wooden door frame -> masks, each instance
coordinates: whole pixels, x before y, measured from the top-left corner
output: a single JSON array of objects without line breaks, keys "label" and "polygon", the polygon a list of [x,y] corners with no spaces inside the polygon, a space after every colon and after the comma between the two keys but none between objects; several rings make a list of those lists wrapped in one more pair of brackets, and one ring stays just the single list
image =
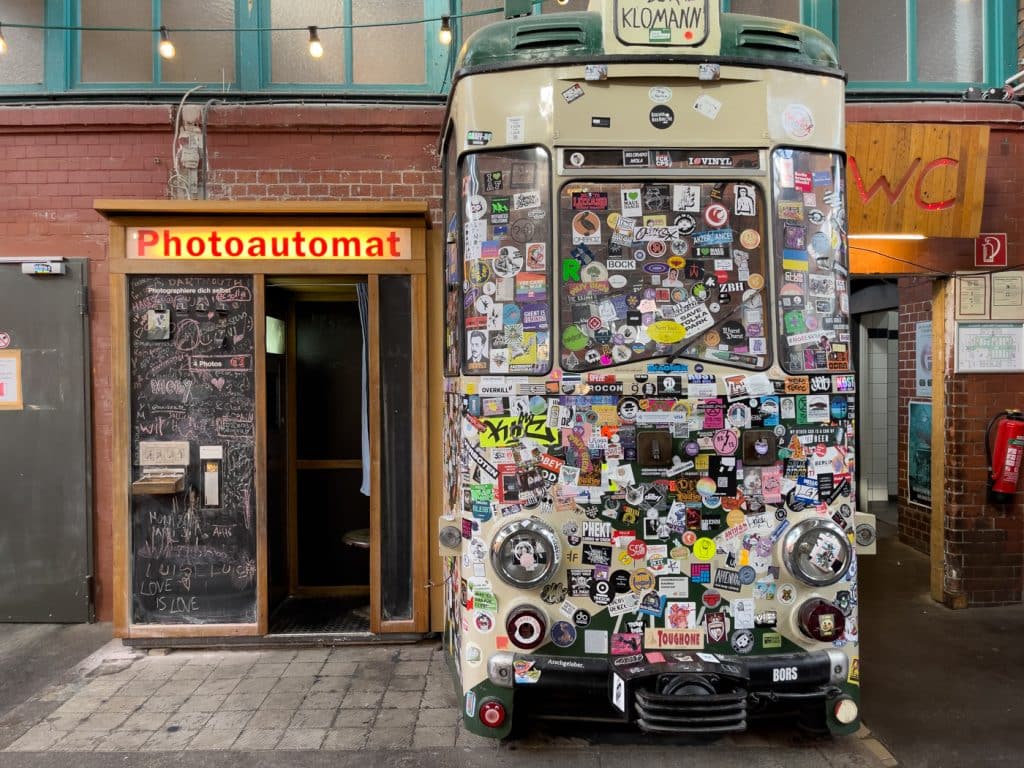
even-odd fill
[{"label": "wooden door frame", "polygon": [[[413,366],[414,381],[422,381],[428,370],[426,280],[429,249],[435,247],[435,238],[429,237],[430,211],[427,202],[212,201],[126,200],[94,200],[94,208],[108,220],[111,303],[113,458],[113,493],[112,516],[114,636],[121,638],[188,638],[266,635],[268,628],[268,578],[267,525],[265,329],[259,321],[265,317],[265,275],[367,275],[372,298],[380,275],[409,275],[413,300]],[[135,624],[132,620],[132,571],[130,481],[132,469],[129,356],[128,277],[157,274],[224,275],[253,275],[256,354],[254,364],[257,421],[255,431],[257,553],[256,623],[181,625]],[[310,261],[237,259],[209,261],[195,259],[139,260],[126,257],[126,228],[131,227],[231,225],[258,227],[282,226],[399,227],[411,229],[411,260],[325,260]],[[375,597],[371,587],[371,628],[374,633],[425,632],[429,627],[429,572],[427,387],[413,387],[413,456],[418,458],[412,471],[413,618],[400,621],[381,621],[379,583]],[[380,441],[371,441],[371,532],[377,532],[371,547],[371,569],[380,570]],[[369,337],[371,367],[376,364],[376,330]],[[380,423],[379,409],[370,410],[371,425]],[[380,322],[371,311],[371,329]]]}]

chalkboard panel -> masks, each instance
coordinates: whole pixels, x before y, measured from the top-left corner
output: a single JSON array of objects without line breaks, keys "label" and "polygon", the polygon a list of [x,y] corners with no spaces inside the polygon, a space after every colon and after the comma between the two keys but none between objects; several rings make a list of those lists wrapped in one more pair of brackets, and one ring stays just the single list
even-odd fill
[{"label": "chalkboard panel", "polygon": [[[129,301],[133,479],[139,478],[139,441],[188,441],[190,459],[184,493],[164,495],[132,496],[133,622],[155,624],[254,623],[256,619],[256,544],[254,466],[255,404],[252,278],[230,276],[139,276],[130,278]],[[203,505],[200,448],[206,446],[221,454],[219,507]]]}]

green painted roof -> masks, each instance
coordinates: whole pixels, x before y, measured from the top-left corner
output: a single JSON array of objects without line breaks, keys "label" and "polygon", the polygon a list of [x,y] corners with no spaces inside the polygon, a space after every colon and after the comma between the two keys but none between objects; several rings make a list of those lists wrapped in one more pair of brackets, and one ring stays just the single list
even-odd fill
[{"label": "green painted roof", "polygon": [[[472,70],[549,64],[568,59],[599,58],[606,55],[603,45],[601,15],[590,11],[521,17],[491,24],[480,29],[467,40],[460,52],[456,69],[464,74]],[[721,56],[783,66],[838,69],[838,58],[835,46],[827,36],[809,27],[781,20],[725,12],[721,17],[722,34]],[[666,48],[663,55],[677,57],[688,55],[684,50]],[[658,54],[645,51],[639,58],[649,58]]]}]

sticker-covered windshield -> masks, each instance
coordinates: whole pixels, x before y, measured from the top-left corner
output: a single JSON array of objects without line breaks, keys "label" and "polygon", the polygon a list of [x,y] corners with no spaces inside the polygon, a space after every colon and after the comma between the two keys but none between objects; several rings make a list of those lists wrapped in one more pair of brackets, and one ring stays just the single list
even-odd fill
[{"label": "sticker-covered windshield", "polygon": [[779,353],[783,367],[789,372],[796,374],[850,370],[850,333],[847,240],[845,210],[845,177],[842,157],[833,153],[778,148],[772,155],[775,214],[774,235],[779,278],[776,285],[779,323]]},{"label": "sticker-covered windshield", "polygon": [[583,371],[657,357],[678,356],[759,369],[770,363],[767,335],[765,257],[766,250],[764,197],[754,183],[694,181],[682,183],[599,182],[570,183],[561,190],[559,207],[560,341],[560,362],[565,371]]}]

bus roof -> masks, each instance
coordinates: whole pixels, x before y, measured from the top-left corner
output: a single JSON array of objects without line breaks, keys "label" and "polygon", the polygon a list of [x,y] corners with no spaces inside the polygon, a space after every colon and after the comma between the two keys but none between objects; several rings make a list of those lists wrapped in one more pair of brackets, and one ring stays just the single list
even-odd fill
[{"label": "bus roof", "polygon": [[[596,60],[606,57],[610,60],[655,60],[668,58],[682,60],[707,60],[708,56],[645,48],[634,56],[608,55],[603,42],[601,14],[593,12],[570,12],[517,18],[491,24],[480,29],[467,40],[460,53],[456,68],[456,78],[477,71],[547,65],[567,61]],[[718,58],[746,65],[821,70],[834,74],[839,70],[837,51],[831,40],[817,30],[784,20],[723,12],[721,16],[722,40]]]}]

